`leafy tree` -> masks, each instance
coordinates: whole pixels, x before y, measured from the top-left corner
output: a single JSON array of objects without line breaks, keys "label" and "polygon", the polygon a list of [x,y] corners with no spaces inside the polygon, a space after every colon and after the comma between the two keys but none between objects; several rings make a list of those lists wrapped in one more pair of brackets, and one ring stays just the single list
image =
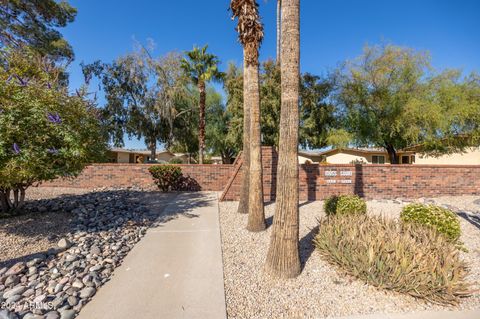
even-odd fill
[{"label": "leafy tree", "polygon": [[50,61],[27,48],[23,47],[17,50],[3,48],[0,52],[0,121],[0,200],[2,213],[20,210],[24,203],[26,189],[34,184],[60,177],[72,177],[80,173],[86,164],[98,159],[106,150],[106,136],[99,120],[97,110],[86,98],[83,90],[72,95],[58,81],[59,75],[63,70],[53,67]]},{"label": "leafy tree", "polygon": [[[334,89],[332,78],[318,76],[307,73],[301,75],[300,102],[300,124],[299,141],[303,148],[321,148],[327,146],[336,135],[330,134],[339,128],[340,124],[335,114],[335,106],[331,100],[331,96]],[[280,66],[273,61],[269,60],[263,63],[260,76],[261,114],[263,145],[278,146],[280,115],[281,83]],[[225,90],[227,94],[227,107],[232,114],[231,129],[237,136],[241,136],[243,129],[239,124],[243,117],[243,111],[241,107],[243,100],[241,89],[243,85],[242,72],[236,67],[231,64],[225,78]]]},{"label": "leafy tree", "polygon": [[261,104],[262,126],[263,145],[278,146],[280,117],[281,101],[281,77],[280,64],[270,60],[263,63],[263,71],[260,77],[261,85]]},{"label": "leafy tree", "polygon": [[231,114],[226,109],[222,102],[222,96],[211,88],[212,92],[207,94],[206,121],[206,143],[207,149],[210,154],[220,154],[222,158],[222,162],[225,164],[232,164],[235,157],[238,152],[239,148],[238,144],[236,144],[236,138],[229,134],[229,130],[231,118]]},{"label": "leafy tree", "polygon": [[462,152],[469,147],[476,147],[480,145],[480,75],[473,73],[463,78],[459,70],[448,70],[436,76],[429,83],[429,95],[424,103],[434,105],[441,112],[440,121],[437,120],[438,125],[435,125],[426,135],[421,128],[419,132],[422,142],[421,147],[422,151],[432,156],[438,156],[453,153]]},{"label": "leafy tree", "polygon": [[64,27],[75,20],[77,10],[65,1],[43,0],[30,1],[32,0],[0,0],[0,46],[10,46],[27,45],[43,56],[48,56],[52,61],[73,60],[74,56],[73,50],[69,43],[62,36],[58,29]]},{"label": "leafy tree", "polygon": [[295,277],[301,272],[299,252],[299,211],[298,202],[299,198],[298,191],[298,159],[300,82],[300,0],[282,0],[281,42],[281,86],[282,90],[279,147],[279,156],[277,172],[277,196],[270,244],[267,256],[265,268],[267,272],[276,277],[287,278]]},{"label": "leafy tree", "polygon": [[227,138],[230,139],[237,149],[241,149],[243,142],[243,127],[244,123],[243,114],[243,72],[234,63],[230,63],[225,74],[223,86],[226,93],[227,100],[226,103],[226,109],[230,116],[228,133]]},{"label": "leafy tree", "polygon": [[203,48],[194,47],[192,51],[186,52],[186,56],[182,61],[182,67],[186,76],[191,80],[193,84],[197,86],[199,93],[199,131],[198,135],[199,141],[199,164],[203,164],[205,145],[205,116],[206,94],[206,84],[212,80],[222,80],[223,74],[218,69],[219,59],[215,55],[207,53],[208,46],[201,47]]},{"label": "leafy tree", "polygon": [[300,97],[300,124],[299,141],[303,148],[316,149],[322,148],[327,146],[330,133],[336,129],[339,125],[337,118],[335,116],[335,105],[329,100],[333,89],[333,84],[331,80],[327,78],[322,78],[308,73],[304,73],[301,78]]},{"label": "leafy tree", "polygon": [[173,137],[173,126],[176,119],[187,111],[181,111],[176,107],[181,104],[186,95],[186,89],[181,64],[181,58],[178,54],[172,53],[157,59],[152,58],[144,48],[138,52],[122,57],[111,63],[96,62],[92,64],[82,66],[88,83],[94,75],[99,77],[106,97],[107,103],[103,111],[103,118],[109,130],[111,138],[115,145],[123,145],[124,134],[138,138],[144,138],[151,155],[152,160],[156,158],[156,151],[157,143],[168,143]]},{"label": "leafy tree", "polygon": [[458,71],[447,71],[436,75],[431,69],[429,56],[425,53],[390,45],[382,46],[366,47],[363,54],[337,71],[336,79],[338,86],[337,97],[340,113],[343,119],[344,129],[339,135],[345,137],[349,136],[355,145],[383,147],[388,153],[391,163],[398,163],[397,151],[408,146],[425,143],[427,148],[441,150],[443,146],[447,145],[455,140],[459,141],[458,136],[473,132],[476,125],[470,120],[475,118],[475,110],[478,110],[478,102],[471,88],[476,80],[460,83]]},{"label": "leafy tree", "polygon": [[[198,158],[198,148],[199,150],[198,141],[198,131],[199,111],[197,106],[198,104],[198,92],[195,87],[187,86],[186,89],[187,94],[181,99],[177,105],[177,109],[182,115],[175,118],[173,125],[172,138],[167,145],[172,152],[188,153],[188,160],[190,164],[194,158]],[[207,106],[208,104],[208,99],[207,100]]]},{"label": "leafy tree", "polygon": [[[257,2],[254,0],[232,0],[230,7],[233,13],[233,17],[238,19],[238,24],[236,29],[239,35],[239,41],[242,45],[244,50],[244,85],[243,89],[244,99],[244,116],[249,112],[249,117],[245,116],[244,127],[244,151],[249,148],[248,160],[243,163],[244,167],[249,166],[249,169],[244,169],[244,173],[241,192],[241,200],[243,195],[248,193],[248,204],[244,205],[248,208],[248,220],[247,229],[251,231],[263,231],[266,227],[264,210],[263,191],[263,179],[261,149],[260,100],[259,69],[259,49],[264,36],[264,30],[260,19]],[[239,207],[242,207],[241,202]]]}]

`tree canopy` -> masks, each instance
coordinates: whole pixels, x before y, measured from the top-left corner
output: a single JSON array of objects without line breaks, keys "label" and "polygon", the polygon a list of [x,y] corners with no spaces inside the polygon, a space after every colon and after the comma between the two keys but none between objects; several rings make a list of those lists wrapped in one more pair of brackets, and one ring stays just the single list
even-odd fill
[{"label": "tree canopy", "polygon": [[138,138],[144,138],[147,145],[155,159],[157,143],[169,143],[173,138],[173,124],[179,116],[187,111],[179,108],[184,105],[183,101],[187,95],[187,88],[181,67],[181,58],[179,54],[171,53],[159,58],[152,58],[144,48],[136,52],[122,57],[111,63],[102,63],[98,61],[88,65],[82,65],[88,83],[92,76],[97,76],[101,81],[101,86],[104,91],[107,103],[102,111],[104,121],[109,129],[111,140],[115,145],[122,146],[124,142],[124,134]]},{"label": "tree canopy", "polygon": [[[0,117],[0,199],[2,211],[5,212],[22,206],[26,189],[33,184],[54,179],[58,177],[68,177],[78,175],[86,164],[100,159],[106,148],[106,136],[98,117],[97,109],[85,96],[83,89],[72,95],[58,81],[59,75],[63,70],[53,67],[50,60],[27,48],[21,50],[5,49],[0,51]],[[12,191],[14,195],[14,201],[9,197]]]},{"label": "tree canopy", "polygon": [[77,10],[66,1],[44,0],[39,1],[21,0],[0,0],[0,46],[10,46],[27,45],[43,56],[48,56],[52,61],[73,60],[74,54],[72,47],[63,37],[58,29],[64,27],[75,20]]},{"label": "tree canopy", "polygon": [[226,108],[222,101],[222,97],[217,91],[216,93],[212,88],[207,96],[206,117],[206,141],[207,149],[210,154],[219,154],[222,158],[222,162],[225,164],[232,164],[234,159],[240,150],[240,144],[238,144],[239,138],[230,133],[230,125],[232,117],[231,113]]},{"label": "tree canopy", "polygon": [[429,149],[441,152],[447,151],[449,142],[458,141],[458,137],[465,134],[472,136],[476,125],[472,123],[471,118],[475,118],[475,110],[478,110],[478,102],[475,102],[474,84],[478,84],[473,74],[469,79],[461,80],[459,71],[448,70],[437,74],[430,65],[430,56],[426,53],[391,45],[381,46],[365,47],[363,55],[347,63],[335,73],[335,79],[337,86],[336,99],[338,113],[343,122],[343,132],[337,132],[340,136],[349,137],[350,142],[358,146],[372,146],[384,148],[389,154],[391,163],[398,163],[396,152],[403,148],[422,143]]},{"label": "tree canopy", "polygon": [[222,79],[222,73],[218,70],[218,66],[220,62],[217,56],[213,54],[207,53],[208,46],[200,47],[194,47],[192,51],[187,51],[186,56],[182,59],[181,66],[188,78],[190,78],[194,85],[198,85],[200,83],[206,83],[212,80],[218,81]]},{"label": "tree canopy", "polygon": [[[331,79],[306,73],[301,75],[300,100],[300,132],[299,143],[306,148],[321,148],[328,145],[329,132],[335,129],[339,124],[334,114],[335,106],[331,100],[333,87]],[[269,60],[262,63],[260,78],[261,114],[263,145],[278,146],[280,115],[281,88],[280,83],[280,66],[274,61]],[[231,121],[231,134],[241,139],[242,134],[243,102],[243,80],[242,71],[231,63],[225,76],[224,87],[227,94],[227,107],[232,116]],[[240,145],[241,141],[237,140],[236,144]]]}]

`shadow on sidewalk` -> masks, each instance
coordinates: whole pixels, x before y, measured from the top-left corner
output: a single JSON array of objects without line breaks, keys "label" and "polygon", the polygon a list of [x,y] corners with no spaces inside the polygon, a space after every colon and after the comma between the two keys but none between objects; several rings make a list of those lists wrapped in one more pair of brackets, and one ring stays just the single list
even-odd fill
[{"label": "shadow on sidewalk", "polygon": [[[200,216],[191,213],[195,208],[207,206],[212,199],[201,192],[179,193],[162,193],[153,191],[112,190],[108,191],[93,192],[79,195],[64,195],[49,199],[34,200],[26,202],[26,210],[23,214],[8,218],[0,219],[0,233],[12,234],[24,239],[28,242],[34,241],[38,238],[47,238],[54,248],[58,240],[70,234],[84,232],[88,234],[104,232],[114,232],[123,227],[134,226],[144,226],[148,228],[162,225],[180,217],[195,218]],[[26,255],[0,261],[0,268],[8,267],[20,261],[26,262],[39,257],[48,258],[48,251],[39,251]],[[175,210],[164,209],[173,201],[175,201]]]}]

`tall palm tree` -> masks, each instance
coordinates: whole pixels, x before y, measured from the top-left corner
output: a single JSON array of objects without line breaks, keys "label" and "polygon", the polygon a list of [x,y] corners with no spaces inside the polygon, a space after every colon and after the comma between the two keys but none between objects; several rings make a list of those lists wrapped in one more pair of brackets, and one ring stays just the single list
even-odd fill
[{"label": "tall palm tree", "polygon": [[281,48],[281,12],[282,0],[277,0],[277,7],[276,26],[277,30],[276,35],[276,49],[277,59],[276,57],[277,64],[280,64]]},{"label": "tall palm tree", "polygon": [[298,173],[298,139],[299,117],[299,87],[300,71],[299,67],[300,57],[300,0],[282,0],[281,42],[281,86],[282,90],[281,101],[281,111],[279,145],[279,155],[277,177],[277,192],[276,205],[271,240],[266,262],[266,271],[275,277],[288,278],[295,277],[300,273],[299,242]]},{"label": "tall palm tree", "polygon": [[250,148],[249,156],[248,193],[248,220],[247,229],[251,231],[261,231],[266,228],[265,221],[263,194],[263,182],[261,148],[260,108],[259,79],[259,49],[264,35],[263,26],[260,20],[257,1],[253,0],[231,0],[231,8],[234,18],[238,18],[238,24],[236,29],[239,34],[239,40],[244,49],[244,114],[246,115],[248,108],[250,112],[250,123],[245,122],[244,134],[249,131],[250,138],[249,145],[244,145],[244,150]]},{"label": "tall palm tree", "polygon": [[197,87],[199,91],[199,132],[198,136],[199,140],[199,164],[203,164],[204,160],[205,140],[205,116],[206,94],[206,83],[212,80],[220,80],[223,78],[223,74],[218,69],[219,60],[217,56],[207,53],[208,45],[201,48],[195,46],[192,51],[186,52],[186,56],[182,61],[182,68],[186,74]]}]

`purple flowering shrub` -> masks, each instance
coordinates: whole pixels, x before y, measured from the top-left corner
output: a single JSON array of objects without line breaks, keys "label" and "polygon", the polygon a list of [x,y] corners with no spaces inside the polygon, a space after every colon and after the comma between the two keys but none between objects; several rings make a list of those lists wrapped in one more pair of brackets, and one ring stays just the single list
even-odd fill
[{"label": "purple flowering shrub", "polygon": [[0,117],[0,212],[18,211],[23,204],[26,189],[32,185],[60,177],[70,177],[78,175],[85,165],[98,159],[104,154],[106,147],[106,138],[95,109],[83,94],[71,94],[57,81],[60,70],[47,61],[35,55],[24,48],[21,50],[0,50],[0,59]]}]

